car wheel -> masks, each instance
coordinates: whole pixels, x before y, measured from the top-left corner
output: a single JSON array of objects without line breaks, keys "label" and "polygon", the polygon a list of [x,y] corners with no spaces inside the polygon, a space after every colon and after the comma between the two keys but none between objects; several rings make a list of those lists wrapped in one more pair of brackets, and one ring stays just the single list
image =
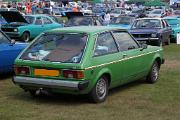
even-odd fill
[{"label": "car wheel", "polygon": [[21,38],[22,41],[27,42],[30,40],[30,34],[28,32],[24,32]]},{"label": "car wheel", "polygon": [[106,100],[108,93],[108,79],[104,76],[102,77],[98,80],[96,84],[90,93],[89,96],[92,102],[98,103],[103,102]]},{"label": "car wheel", "polygon": [[146,80],[148,80],[146,81],[150,83],[154,83],[158,80],[159,74],[159,66],[156,60],[153,64],[149,73]]}]

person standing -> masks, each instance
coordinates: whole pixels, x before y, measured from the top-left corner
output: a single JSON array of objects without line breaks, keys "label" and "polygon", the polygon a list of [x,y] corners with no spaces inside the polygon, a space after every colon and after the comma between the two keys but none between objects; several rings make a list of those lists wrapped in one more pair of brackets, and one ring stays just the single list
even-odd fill
[{"label": "person standing", "polygon": [[110,12],[108,10],[104,16],[104,24],[107,25],[109,24],[111,18],[110,17]]},{"label": "person standing", "polygon": [[33,15],[36,14],[36,10],[37,8],[35,3],[33,3],[32,8],[32,13]]}]

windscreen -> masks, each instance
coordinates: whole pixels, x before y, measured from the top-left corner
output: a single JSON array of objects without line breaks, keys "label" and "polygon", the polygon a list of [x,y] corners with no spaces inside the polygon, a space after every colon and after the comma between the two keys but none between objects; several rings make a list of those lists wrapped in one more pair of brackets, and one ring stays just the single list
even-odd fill
[{"label": "windscreen", "polygon": [[83,55],[87,39],[87,35],[86,34],[74,33],[64,33],[60,34],[43,34],[38,38],[35,41],[26,51],[22,54],[21,59],[26,60],[30,60],[39,61],[43,60],[44,61],[56,62],[69,63],[78,63],[81,61],[82,55]]},{"label": "windscreen", "polygon": [[139,20],[136,20],[134,23],[132,28],[161,28],[161,24],[160,20],[156,19],[143,19]]}]

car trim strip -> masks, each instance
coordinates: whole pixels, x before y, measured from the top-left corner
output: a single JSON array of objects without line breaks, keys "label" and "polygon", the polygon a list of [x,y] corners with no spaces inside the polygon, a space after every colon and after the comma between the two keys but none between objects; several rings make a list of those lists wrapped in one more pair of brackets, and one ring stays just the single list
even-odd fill
[{"label": "car trim strip", "polygon": [[85,70],[87,70],[99,67],[105,66],[111,64],[117,63],[120,62],[131,59],[135,58],[146,55],[158,52],[158,51],[162,51],[162,49],[155,51],[146,53],[144,54],[139,55],[126,58],[116,61],[114,61],[107,63],[102,64],[95,66],[93,66],[85,68]]}]

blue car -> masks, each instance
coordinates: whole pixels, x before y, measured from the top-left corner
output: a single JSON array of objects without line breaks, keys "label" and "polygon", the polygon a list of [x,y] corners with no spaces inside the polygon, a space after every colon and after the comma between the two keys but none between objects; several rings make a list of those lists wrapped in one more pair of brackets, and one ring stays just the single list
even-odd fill
[{"label": "blue car", "polygon": [[131,27],[131,26],[135,19],[135,17],[124,16],[120,16],[118,17],[114,17],[111,21],[108,26],[122,28],[120,29],[125,29],[129,30]]},{"label": "blue car", "polygon": [[27,45],[26,43],[12,43],[10,39],[1,31],[0,32],[0,73],[11,72],[12,70],[14,61],[18,55]]}]

